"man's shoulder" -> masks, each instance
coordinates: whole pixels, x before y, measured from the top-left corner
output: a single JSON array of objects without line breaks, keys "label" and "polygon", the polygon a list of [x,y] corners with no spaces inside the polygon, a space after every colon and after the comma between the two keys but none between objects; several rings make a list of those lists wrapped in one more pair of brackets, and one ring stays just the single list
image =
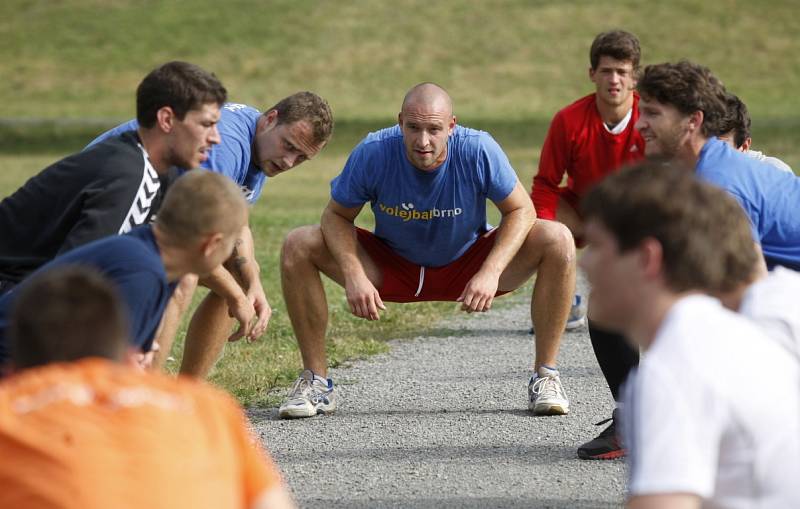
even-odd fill
[{"label": "man's shoulder", "polygon": [[61,161],[80,161],[80,166],[88,169],[93,168],[118,168],[125,171],[133,169],[141,170],[144,166],[144,153],[139,141],[138,134],[134,131],[126,131],[110,137],[84,150],[66,158]]},{"label": "man's shoulder", "polygon": [[589,114],[596,114],[596,93],[592,93],[580,98],[559,110],[556,114],[557,117],[560,117],[566,120],[573,120],[577,118],[583,118]]},{"label": "man's shoulder", "polygon": [[353,150],[353,154],[357,154],[362,158],[382,157],[385,154],[390,153],[402,146],[402,130],[396,125],[368,133],[358,144]]},{"label": "man's shoulder", "polygon": [[64,254],[53,260],[53,264],[68,264],[74,262],[94,260],[99,264],[104,265],[108,262],[117,265],[123,266],[132,271],[155,266],[160,266],[160,258],[157,247],[152,239],[149,224],[134,229],[129,233],[121,235],[113,235],[102,238],[79,247]]},{"label": "man's shoulder", "polygon": [[402,132],[399,125],[394,125],[368,133],[362,140],[359,145],[365,147],[377,148],[384,144],[388,144],[397,143],[398,141],[402,142]]},{"label": "man's shoulder", "polygon": [[731,165],[738,167],[757,166],[763,164],[756,159],[748,156],[730,147],[730,145],[714,136],[707,139],[700,152],[697,164],[698,169],[712,169],[718,166],[719,162],[724,161]]},{"label": "man's shoulder", "polygon": [[722,369],[734,362],[747,362],[747,357],[759,351],[766,359],[779,354],[765,335],[756,325],[746,318],[723,307],[719,301],[706,295],[693,295],[681,299],[672,307],[659,330],[653,345],[648,352],[651,364],[668,364],[677,369],[692,369],[691,365],[702,366],[706,370],[716,367]]},{"label": "man's shoulder", "polygon": [[112,182],[116,183],[129,181],[137,183],[141,181],[145,165],[145,158],[142,150],[138,145],[138,139],[133,131],[109,138],[82,151],[70,155],[53,163],[33,178],[42,185],[48,185],[51,180],[57,183],[53,185],[61,189],[92,186],[105,186]]},{"label": "man's shoulder", "polygon": [[460,158],[470,161],[477,157],[482,157],[486,155],[492,156],[503,153],[503,149],[492,136],[491,134],[485,131],[467,127],[465,126],[457,125],[449,141],[448,150]]},{"label": "man's shoulder", "polygon": [[220,117],[219,126],[224,127],[229,124],[248,123],[252,123],[255,119],[261,115],[260,111],[254,107],[239,103],[225,103],[220,111]]}]

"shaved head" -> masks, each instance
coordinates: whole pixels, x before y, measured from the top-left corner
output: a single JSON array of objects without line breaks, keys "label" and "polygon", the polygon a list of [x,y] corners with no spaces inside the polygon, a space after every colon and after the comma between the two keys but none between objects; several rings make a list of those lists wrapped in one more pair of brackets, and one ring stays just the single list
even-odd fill
[{"label": "shaved head", "polygon": [[406,154],[410,163],[415,167],[423,171],[432,171],[439,167],[446,159],[448,140],[456,125],[456,119],[453,113],[452,101],[448,93],[441,87],[433,83],[428,82],[415,85],[405,96],[398,119],[399,125],[402,131]]},{"label": "shaved head", "polygon": [[436,109],[443,108],[446,115],[452,115],[453,107],[451,98],[445,89],[435,83],[429,82],[425,82],[417,85],[410,89],[405,96],[402,104],[401,111],[405,111],[409,108],[416,107],[424,107]]}]

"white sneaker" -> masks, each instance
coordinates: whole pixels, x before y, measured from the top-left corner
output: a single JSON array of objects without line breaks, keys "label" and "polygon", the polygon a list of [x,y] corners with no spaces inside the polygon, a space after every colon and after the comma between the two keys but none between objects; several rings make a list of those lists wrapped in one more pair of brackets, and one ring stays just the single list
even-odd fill
[{"label": "white sneaker", "polygon": [[542,366],[535,375],[530,378],[528,385],[528,409],[536,415],[563,415],[569,413],[569,403],[559,378],[559,371]]},{"label": "white sneaker", "polygon": [[583,326],[586,321],[586,310],[584,306],[582,306],[582,296],[576,293],[575,295],[565,327],[565,330],[574,330]]},{"label": "white sneaker", "polygon": [[336,408],[336,398],[332,379],[322,380],[314,375],[312,371],[307,369],[303,371],[290,390],[286,399],[279,409],[279,417],[284,418],[298,418],[311,417],[321,413],[326,414],[333,413]]}]

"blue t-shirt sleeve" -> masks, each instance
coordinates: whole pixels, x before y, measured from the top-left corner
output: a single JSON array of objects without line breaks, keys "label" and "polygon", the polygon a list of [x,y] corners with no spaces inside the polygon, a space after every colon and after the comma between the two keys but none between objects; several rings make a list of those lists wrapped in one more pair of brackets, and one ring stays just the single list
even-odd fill
[{"label": "blue t-shirt sleeve", "polygon": [[362,142],[353,151],[349,157],[342,172],[331,183],[331,198],[344,207],[353,208],[362,206],[366,202],[372,201],[374,194],[372,185],[369,176],[374,173],[373,167],[378,164],[370,153],[369,147]]},{"label": "blue t-shirt sleeve", "polygon": [[485,195],[494,202],[499,202],[508,197],[515,187],[518,181],[517,176],[506,155],[496,141],[489,134],[483,134],[477,155],[478,167],[478,174],[481,179]]},{"label": "blue t-shirt sleeve", "polygon": [[200,164],[202,167],[227,176],[236,182],[240,184],[244,173],[240,169],[242,165],[242,149],[238,140],[233,140],[223,139],[221,143],[212,147],[208,159]]},{"label": "blue t-shirt sleeve", "polygon": [[730,190],[726,191],[732,196],[733,196],[743,209],[749,220],[754,241],[760,245],[762,236],[760,230],[760,214],[759,212],[750,201],[741,196],[737,193]]},{"label": "blue t-shirt sleeve", "polygon": [[103,133],[89,143],[83,150],[85,150],[109,138],[117,136],[126,132],[135,130],[139,127],[137,119],[132,119],[117,126]]}]

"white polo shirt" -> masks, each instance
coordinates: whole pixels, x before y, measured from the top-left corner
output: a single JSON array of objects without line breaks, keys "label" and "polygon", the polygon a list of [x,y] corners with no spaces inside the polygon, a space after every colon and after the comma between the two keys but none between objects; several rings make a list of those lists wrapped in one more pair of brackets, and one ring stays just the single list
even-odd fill
[{"label": "white polo shirt", "polygon": [[749,508],[800,508],[800,364],[776,342],[767,338],[754,323],[723,308],[717,300],[701,295],[692,295],[681,299],[671,308],[658,331],[654,341],[624,389],[622,415],[623,440],[628,449],[630,496],[654,494],[683,493],[696,494],[704,499],[704,507]]},{"label": "white polo shirt", "polygon": [[750,286],[744,296],[739,312],[759,325],[770,338],[778,342],[800,361],[800,273],[781,267],[777,267],[764,278]]}]

